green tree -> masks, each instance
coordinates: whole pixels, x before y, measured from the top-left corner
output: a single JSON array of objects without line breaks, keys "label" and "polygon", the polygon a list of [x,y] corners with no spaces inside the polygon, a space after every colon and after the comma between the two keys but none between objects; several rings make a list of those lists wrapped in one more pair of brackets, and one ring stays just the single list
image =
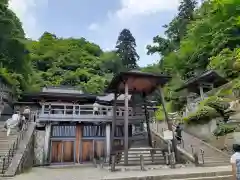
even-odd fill
[{"label": "green tree", "polygon": [[[32,70],[28,52],[25,45],[25,41],[26,41],[24,32],[21,23],[17,17],[8,7],[8,2],[9,1],[5,0],[0,2],[0,65],[1,71],[3,76],[10,76],[6,79],[10,79],[18,92],[21,89],[26,88],[30,75],[31,77]],[[2,73],[7,72],[9,73]]]},{"label": "green tree", "polygon": [[180,42],[186,34],[187,32],[187,27],[190,22],[194,19],[194,8],[195,10],[197,4],[196,0],[182,0],[178,8],[178,13],[176,17],[167,25],[164,25],[166,38],[164,38],[160,36],[155,36],[153,39],[154,44],[158,44],[153,46],[149,45],[147,47],[148,51],[148,55],[149,54],[159,53],[162,57],[167,55],[173,51],[179,49]]},{"label": "green tree", "polygon": [[129,29],[123,29],[120,34],[117,41],[116,46],[116,52],[120,59],[121,59],[122,63],[126,70],[129,70],[137,68],[137,61],[139,60],[139,56],[136,51],[136,43],[135,39]]}]

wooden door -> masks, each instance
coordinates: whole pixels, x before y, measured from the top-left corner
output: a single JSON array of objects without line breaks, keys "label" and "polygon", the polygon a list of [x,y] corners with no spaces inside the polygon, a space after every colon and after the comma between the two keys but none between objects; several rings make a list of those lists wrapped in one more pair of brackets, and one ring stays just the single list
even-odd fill
[{"label": "wooden door", "polygon": [[94,157],[97,159],[101,159],[99,158],[105,157],[105,143],[102,139],[102,141],[100,140],[98,141],[94,141]]},{"label": "wooden door", "polygon": [[84,140],[82,143],[82,154],[81,152],[82,157],[82,159],[81,157],[82,162],[92,161],[93,159],[93,140]]},{"label": "wooden door", "polygon": [[62,151],[63,145],[61,141],[52,141],[51,152],[51,162],[53,163],[57,163],[62,162]]},{"label": "wooden door", "polygon": [[74,141],[64,141],[63,144],[63,162],[74,162]]}]

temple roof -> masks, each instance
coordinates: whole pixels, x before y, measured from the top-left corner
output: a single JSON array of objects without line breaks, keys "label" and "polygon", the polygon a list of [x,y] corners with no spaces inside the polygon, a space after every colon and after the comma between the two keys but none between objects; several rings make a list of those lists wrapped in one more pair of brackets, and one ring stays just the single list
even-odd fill
[{"label": "temple roof", "polygon": [[216,72],[212,70],[208,70],[210,71],[206,71],[199,75],[195,77],[188,79],[184,84],[184,85],[179,88],[178,88],[174,91],[180,91],[184,89],[189,89],[193,92],[198,92],[199,90],[199,84],[202,83],[211,83],[215,86],[213,87],[218,87],[222,85],[227,83],[228,81],[224,78],[221,76]]},{"label": "temple roof", "polygon": [[19,101],[22,102],[30,102],[43,100],[48,101],[56,101],[73,102],[88,103],[93,103],[95,102],[97,97],[96,95],[84,94],[65,93],[53,92],[40,92],[36,93],[27,93],[23,94]]},{"label": "temple roof", "polygon": [[127,72],[122,72],[115,76],[110,83],[105,92],[110,93],[117,93],[124,94],[125,90],[124,83],[125,80],[127,82],[129,91],[130,94],[135,93],[144,93],[149,94],[153,92],[158,86],[164,86],[171,78],[171,77],[166,75],[160,74],[156,74],[148,73],[137,71],[129,71]]}]

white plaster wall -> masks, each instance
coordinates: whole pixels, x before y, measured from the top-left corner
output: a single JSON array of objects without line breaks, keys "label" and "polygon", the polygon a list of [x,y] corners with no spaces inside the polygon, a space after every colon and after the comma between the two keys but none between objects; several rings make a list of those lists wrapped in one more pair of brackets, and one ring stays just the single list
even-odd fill
[{"label": "white plaster wall", "polygon": [[35,160],[35,164],[38,165],[44,164],[44,150],[45,134],[46,134],[45,131],[41,131],[37,130],[35,132],[35,143],[34,148]]}]

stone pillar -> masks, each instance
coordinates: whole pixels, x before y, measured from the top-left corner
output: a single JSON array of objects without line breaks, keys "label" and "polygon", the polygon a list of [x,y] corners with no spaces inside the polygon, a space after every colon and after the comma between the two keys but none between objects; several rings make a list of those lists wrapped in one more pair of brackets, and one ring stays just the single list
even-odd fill
[{"label": "stone pillar", "polygon": [[45,131],[44,147],[44,163],[49,163],[50,161],[50,155],[49,157],[50,151],[50,144],[51,128],[51,124],[46,124]]},{"label": "stone pillar", "polygon": [[106,155],[107,159],[106,157],[107,163],[109,161],[110,157],[111,143],[111,135],[110,128],[110,124],[107,124],[106,127]]}]

